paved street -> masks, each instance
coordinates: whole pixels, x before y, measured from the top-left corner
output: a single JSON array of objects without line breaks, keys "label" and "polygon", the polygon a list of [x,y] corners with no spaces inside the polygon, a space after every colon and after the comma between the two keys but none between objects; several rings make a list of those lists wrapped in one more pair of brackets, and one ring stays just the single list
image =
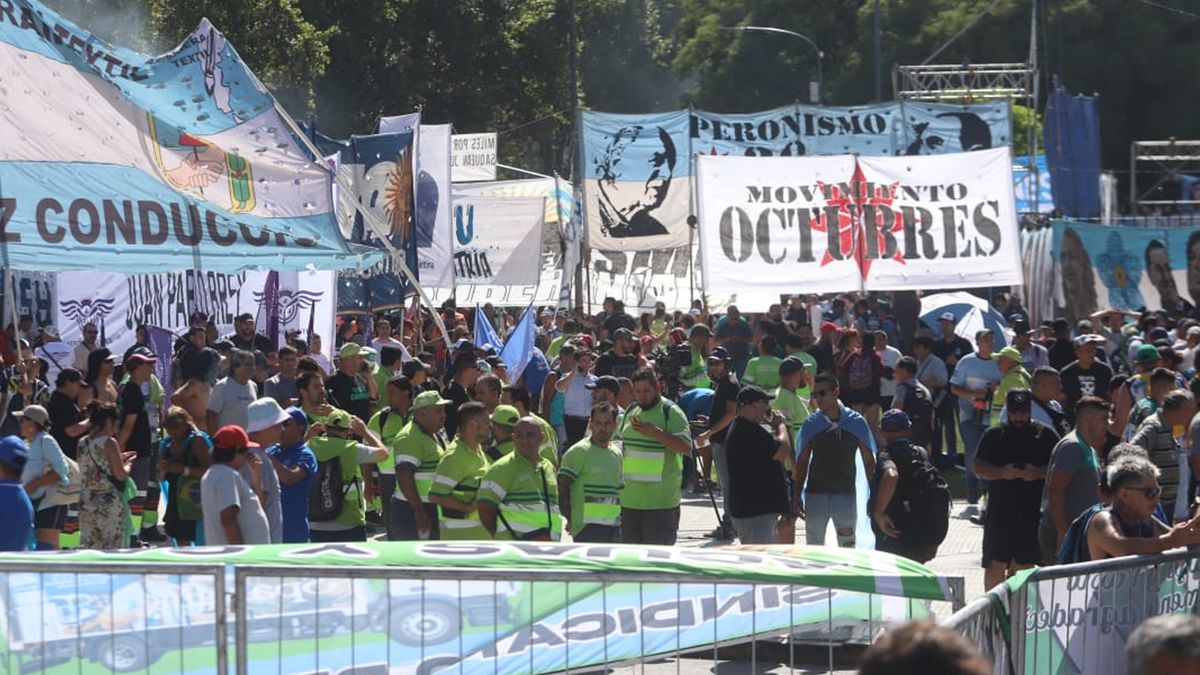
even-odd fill
[{"label": "paved street", "polygon": [[[966,512],[966,502],[960,498],[963,472],[951,469],[946,477],[957,500],[952,508],[948,534],[935,559],[927,564],[932,570],[947,576],[964,576],[967,602],[983,594],[983,570],[980,564],[982,540],[982,528],[971,523]],[[707,546],[725,542],[712,541],[708,536],[716,526],[717,520],[712,504],[706,493],[702,496],[685,493],[682,509],[679,537],[679,545],[694,546]],[[804,544],[804,521],[798,520],[797,525],[796,542]],[[719,507],[720,499],[719,492],[716,496]],[[934,607],[941,615],[941,607]]]}]

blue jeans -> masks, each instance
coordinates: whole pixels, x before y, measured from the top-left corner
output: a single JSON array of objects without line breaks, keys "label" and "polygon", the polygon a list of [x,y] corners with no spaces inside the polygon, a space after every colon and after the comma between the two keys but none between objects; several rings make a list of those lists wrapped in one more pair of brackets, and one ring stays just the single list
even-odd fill
[{"label": "blue jeans", "polygon": [[759,544],[772,544],[778,542],[777,527],[780,514],[766,514],[744,518],[733,518],[734,526],[737,532],[739,542],[744,545]]},{"label": "blue jeans", "polygon": [[969,415],[966,419],[960,419],[959,428],[963,440],[966,476],[966,487],[968,503],[975,504],[986,487],[986,483],[978,478],[973,469],[973,463],[981,438],[988,426],[974,422]]},{"label": "blue jeans", "polygon": [[820,546],[825,544],[825,535],[829,520],[833,521],[839,547],[851,548],[855,546],[855,530],[857,523],[857,497],[855,493],[838,494],[806,492],[804,502],[806,544]]}]

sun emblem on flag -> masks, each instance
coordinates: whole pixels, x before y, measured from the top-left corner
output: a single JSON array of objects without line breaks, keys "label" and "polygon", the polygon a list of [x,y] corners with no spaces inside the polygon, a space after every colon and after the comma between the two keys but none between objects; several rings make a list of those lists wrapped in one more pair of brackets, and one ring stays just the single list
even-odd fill
[{"label": "sun emblem on flag", "polygon": [[412,147],[403,150],[397,157],[394,170],[389,173],[384,191],[384,200],[383,209],[388,221],[391,238],[396,241],[406,242],[411,220],[413,191]]}]

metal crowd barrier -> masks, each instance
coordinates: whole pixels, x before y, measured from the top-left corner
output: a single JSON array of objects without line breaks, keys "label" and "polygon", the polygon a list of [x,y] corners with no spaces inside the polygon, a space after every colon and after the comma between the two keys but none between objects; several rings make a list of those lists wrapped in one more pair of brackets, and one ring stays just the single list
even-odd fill
[{"label": "metal crowd barrier", "polygon": [[226,565],[217,564],[144,564],[131,563],[107,564],[32,561],[0,563],[0,673],[67,672],[182,672],[202,670],[224,674],[228,669],[228,624],[230,617],[226,603]]},{"label": "metal crowd barrier", "polygon": [[[653,672],[691,670],[689,660],[748,662],[753,673],[763,665],[833,669],[838,645],[869,642],[890,622],[932,616],[929,601],[811,586],[714,580],[702,575],[546,570],[160,563],[46,563],[35,560],[0,564],[0,673],[142,672],[147,673],[384,673],[394,669],[415,672],[492,673],[579,672],[632,665]],[[958,608],[961,604],[963,579],[948,578]]]},{"label": "metal crowd barrier", "polygon": [[1037,568],[1011,594],[1002,586],[951,616],[944,624],[964,635],[987,656],[1008,655],[1008,659],[994,658],[995,673],[1017,673],[1077,672],[1100,675],[1124,672],[1126,640],[1131,632],[1146,618],[1165,613],[1197,613],[1200,609],[1200,556],[1195,552],[1184,550],[1157,555],[1131,556],[1095,562]]},{"label": "metal crowd barrier", "polygon": [[[721,582],[699,575],[523,570],[237,566],[235,570],[237,675],[294,672],[368,672],[382,663],[419,673],[571,672],[634,665],[644,672],[646,664],[668,658],[678,673],[685,658],[710,659],[715,666],[723,647],[748,643],[739,653],[758,672],[761,639],[772,638],[787,652],[786,663],[794,673],[799,646],[825,645],[830,673],[834,668],[834,647],[849,641],[869,642],[887,622],[929,617],[928,602],[809,586]],[[312,649],[289,657],[281,647],[295,625],[322,625],[332,632],[312,636]],[[309,586],[313,596],[303,616],[287,612],[284,601],[288,588]],[[948,579],[957,599],[962,597],[963,579]],[[277,656],[274,670],[269,658],[253,658],[250,650]],[[779,648],[770,657],[782,666]],[[258,641],[251,633],[257,629],[265,637]],[[865,623],[847,618],[864,615]]]}]

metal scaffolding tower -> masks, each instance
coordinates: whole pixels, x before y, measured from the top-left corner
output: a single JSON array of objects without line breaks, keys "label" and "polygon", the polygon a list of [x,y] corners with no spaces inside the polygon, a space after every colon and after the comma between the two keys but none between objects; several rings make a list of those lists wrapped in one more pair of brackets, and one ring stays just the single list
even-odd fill
[{"label": "metal scaffolding tower", "polygon": [[[1172,140],[1134,141],[1131,145],[1130,211],[1135,215],[1143,214],[1143,206],[1153,210],[1165,207],[1176,209],[1182,206],[1194,207],[1200,204],[1200,192],[1193,190],[1192,194],[1184,196],[1180,192],[1180,181],[1184,174],[1200,174],[1200,140]],[[1155,179],[1146,187],[1139,186],[1139,176],[1147,174]],[[1163,198],[1164,192],[1161,188],[1170,183],[1174,183],[1166,194],[1171,194],[1172,198]]]},{"label": "metal scaffolding tower", "polygon": [[[986,101],[1006,100],[1011,104],[1018,103],[1035,112],[1039,95],[1038,73],[1036,66],[1030,63],[994,63],[989,64],[935,65],[897,65],[893,71],[893,87],[898,99],[967,104]],[[1038,173],[1037,160],[1039,142],[1036,123],[1027,128],[1027,147],[1029,151],[1029,171],[1026,176],[1029,197],[1036,211],[1039,207]]]}]

